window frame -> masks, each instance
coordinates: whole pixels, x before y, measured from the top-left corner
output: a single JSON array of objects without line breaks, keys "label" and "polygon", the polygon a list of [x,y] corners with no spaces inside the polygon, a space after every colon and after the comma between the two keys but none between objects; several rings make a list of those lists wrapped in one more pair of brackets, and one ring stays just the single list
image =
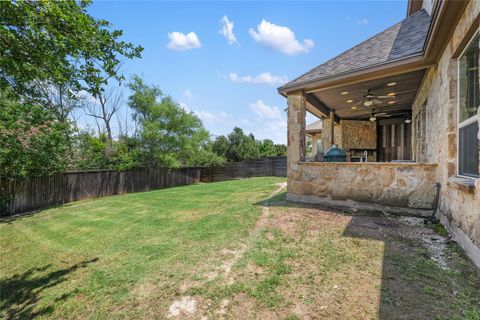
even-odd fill
[{"label": "window frame", "polygon": [[[462,51],[459,55],[457,59],[457,107],[457,128],[456,133],[457,151],[457,155],[456,159],[457,163],[456,170],[459,177],[470,179],[476,179],[480,178],[480,171],[478,176],[468,175],[462,175],[460,172],[460,129],[479,121],[479,117],[478,112],[473,116],[461,122],[460,121],[460,65],[461,65],[460,61],[469,47],[478,35],[480,37],[480,26],[473,34],[471,38],[465,46]],[[480,61],[477,61],[479,70],[480,68]]]}]

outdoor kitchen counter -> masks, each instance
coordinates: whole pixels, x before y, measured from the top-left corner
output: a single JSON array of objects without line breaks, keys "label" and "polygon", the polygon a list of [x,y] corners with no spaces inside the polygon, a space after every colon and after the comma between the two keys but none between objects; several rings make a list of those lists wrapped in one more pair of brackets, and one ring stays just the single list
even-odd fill
[{"label": "outdoor kitchen counter", "polygon": [[372,203],[386,206],[422,209],[431,209],[435,196],[436,164],[387,162],[298,162],[290,165],[288,169],[288,196],[291,200],[296,196],[315,197],[335,201],[351,201],[363,203]]}]

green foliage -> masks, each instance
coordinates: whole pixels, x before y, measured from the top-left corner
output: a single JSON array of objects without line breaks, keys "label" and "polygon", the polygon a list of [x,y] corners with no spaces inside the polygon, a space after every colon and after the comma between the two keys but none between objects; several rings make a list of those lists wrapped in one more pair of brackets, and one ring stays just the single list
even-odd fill
[{"label": "green foliage", "polygon": [[218,155],[211,150],[211,143],[209,142],[208,144],[196,152],[191,155],[190,156],[188,165],[193,166],[220,166],[225,164],[226,160],[225,158]]},{"label": "green foliage", "polygon": [[123,137],[118,140],[113,142],[113,151],[111,156],[111,160],[114,165],[115,166],[111,167],[119,170],[125,170],[139,168],[140,166],[138,159],[139,159],[139,147],[138,140],[133,137]]},{"label": "green foliage", "polygon": [[68,123],[57,120],[52,112],[38,105],[22,103],[17,101],[7,99],[0,94],[0,213],[10,210],[9,206],[26,181],[31,178],[47,175],[55,171],[63,170],[66,165],[67,154],[70,141],[69,137],[70,131]]},{"label": "green foliage", "polygon": [[258,146],[260,155],[260,157],[282,156],[286,156],[287,149],[286,145],[280,144],[274,144],[273,140],[266,139],[264,140],[257,141]]},{"label": "green foliage", "polygon": [[68,85],[72,90],[70,94],[76,93],[83,89],[95,94],[100,92],[102,85],[106,85],[108,78],[114,78],[119,81],[123,80],[123,76],[118,72],[119,56],[123,56],[129,58],[140,57],[141,47],[119,40],[123,32],[119,30],[111,30],[112,25],[108,21],[95,19],[86,12],[91,1],[86,0],[78,1],[48,1],[20,0],[18,1],[0,1],[0,88],[10,87],[14,89],[16,93],[30,97],[41,97],[42,93],[38,89],[38,83],[48,83],[54,85]]},{"label": "green foliage", "polygon": [[82,132],[75,137],[74,152],[69,169],[80,170],[103,169],[114,169],[123,170],[132,169],[140,167],[138,159],[138,143],[137,139],[130,137],[123,137],[119,140],[113,142],[112,149],[107,156],[108,141],[106,135],[102,134],[99,138],[88,132]]},{"label": "green foliage", "polygon": [[443,237],[448,237],[449,235],[448,231],[442,224],[438,223],[433,223],[435,224],[428,226],[432,229],[439,235]]},{"label": "green foliage", "polygon": [[103,135],[98,138],[91,134],[87,132],[81,132],[76,138],[75,145],[74,164],[73,168],[78,170],[101,169],[109,169],[110,165],[106,156],[105,157],[106,143],[106,137]]},{"label": "green foliage", "polygon": [[175,167],[201,163],[200,154],[207,156],[208,161],[218,162],[220,160],[205,148],[209,140],[209,133],[205,130],[201,121],[197,116],[184,110],[169,96],[163,95],[158,87],[147,85],[140,77],[135,76],[129,85],[133,93],[129,98],[129,105],[133,111],[133,117],[140,129],[139,134],[139,155],[142,166],[149,167],[167,166]]},{"label": "green foliage", "polygon": [[148,120],[149,115],[149,111],[151,107],[157,104],[157,99],[162,97],[163,93],[161,91],[158,87],[154,86],[147,85],[141,77],[137,75],[134,75],[128,85],[129,88],[132,92],[128,99],[128,104],[133,110],[132,116],[134,121],[140,122],[145,119]]},{"label": "green foliage", "polygon": [[256,140],[253,134],[246,135],[241,128],[235,127],[231,133],[226,136],[217,136],[212,145],[212,150],[218,155],[227,159],[227,161],[241,161],[246,159],[250,159],[263,157],[278,156],[286,155],[286,145],[276,145],[270,140]]}]

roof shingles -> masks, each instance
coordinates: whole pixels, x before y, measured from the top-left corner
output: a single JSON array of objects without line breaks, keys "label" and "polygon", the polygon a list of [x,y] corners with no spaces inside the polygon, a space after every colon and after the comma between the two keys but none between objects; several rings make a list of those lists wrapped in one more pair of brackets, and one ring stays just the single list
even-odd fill
[{"label": "roof shingles", "polygon": [[386,63],[405,58],[421,53],[423,50],[430,23],[430,15],[424,10],[420,10],[402,21],[328,61],[323,64],[318,66],[299,77],[286,84],[281,88],[286,88],[299,85],[313,81],[328,78],[337,75],[347,73],[381,64]]},{"label": "roof shingles", "polygon": [[321,132],[322,130],[323,125],[322,120],[318,120],[314,122],[307,125],[305,129],[307,133],[312,132]]}]

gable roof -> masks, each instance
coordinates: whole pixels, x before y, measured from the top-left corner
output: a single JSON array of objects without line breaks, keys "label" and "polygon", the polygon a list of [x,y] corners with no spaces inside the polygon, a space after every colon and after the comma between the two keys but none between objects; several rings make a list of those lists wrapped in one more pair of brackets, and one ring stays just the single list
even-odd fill
[{"label": "gable roof", "polygon": [[314,122],[308,125],[307,125],[305,129],[307,133],[311,133],[320,132],[322,131],[323,124],[322,120],[318,120]]},{"label": "gable roof", "polygon": [[281,90],[311,82],[324,79],[338,75],[353,72],[362,69],[403,59],[418,55],[422,53],[429,28],[431,19],[430,15],[423,9],[398,23],[332,59],[318,66],[283,86],[278,89]]}]

